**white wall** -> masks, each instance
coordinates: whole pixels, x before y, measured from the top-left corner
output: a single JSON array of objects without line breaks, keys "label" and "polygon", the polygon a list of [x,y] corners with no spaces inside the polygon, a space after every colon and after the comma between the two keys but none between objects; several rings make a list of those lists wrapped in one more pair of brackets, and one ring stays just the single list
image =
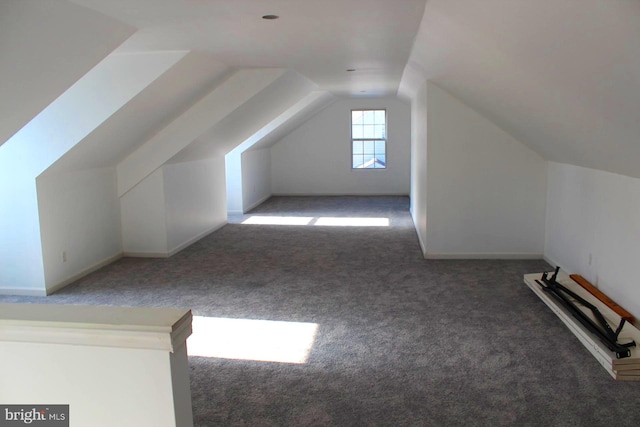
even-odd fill
[{"label": "white wall", "polygon": [[243,201],[242,190],[243,186],[242,179],[242,152],[239,150],[233,150],[225,156],[226,184],[226,195],[227,209],[228,213],[237,214],[243,213]]},{"label": "white wall", "polygon": [[549,162],[545,256],[550,263],[560,266],[569,273],[580,274],[636,316],[640,316],[640,264],[640,198],[640,179],[571,165]]},{"label": "white wall", "polygon": [[170,256],[213,231],[226,224],[226,198],[224,157],[220,157],[198,161],[167,164],[153,172],[121,197],[122,235],[124,255],[147,257],[165,257]]},{"label": "white wall", "polygon": [[[119,256],[122,252],[120,222],[120,207],[116,192],[115,168],[104,168],[75,172],[40,176],[37,181],[38,201],[46,286],[48,294],[61,285],[68,283],[80,275],[101,266]],[[66,252],[66,261],[62,258]]]},{"label": "white wall", "polygon": [[428,118],[427,111],[427,83],[425,82],[418,91],[412,101],[411,108],[412,113],[411,126],[412,130],[411,143],[411,176],[410,209],[422,251],[426,254],[427,248],[426,244],[427,232],[427,123]]},{"label": "white wall", "polygon": [[187,52],[162,52],[149,54],[122,54],[110,55],[76,83],[0,147],[0,239],[3,243],[0,247],[0,292],[43,294],[46,289],[37,201],[36,178],[155,79],[178,61]]},{"label": "white wall", "polygon": [[243,209],[246,212],[252,209],[262,203],[272,195],[271,186],[271,153],[270,149],[266,148],[265,149],[245,151],[242,155],[242,181]]},{"label": "white wall", "polygon": [[152,173],[120,198],[122,229],[122,244],[125,255],[136,256],[166,256],[168,249],[167,235],[166,228],[164,182],[163,172],[162,168]]},{"label": "white wall", "polygon": [[[337,101],[306,122],[273,145],[271,150],[272,160],[272,190],[274,194],[287,195],[336,194],[409,194],[410,182],[410,147],[411,143],[410,106],[395,98],[345,98]],[[351,166],[350,111],[357,108],[387,109],[388,127],[387,158],[387,169],[371,170],[353,170]]]},{"label": "white wall", "polygon": [[168,251],[172,254],[203,237],[227,223],[226,208],[225,167],[223,156],[211,159],[173,164],[168,164],[163,167]]},{"label": "white wall", "polygon": [[542,256],[544,243],[547,161],[435,84],[428,83],[427,94],[428,111],[427,172],[427,231],[426,244],[428,257],[533,258]]}]

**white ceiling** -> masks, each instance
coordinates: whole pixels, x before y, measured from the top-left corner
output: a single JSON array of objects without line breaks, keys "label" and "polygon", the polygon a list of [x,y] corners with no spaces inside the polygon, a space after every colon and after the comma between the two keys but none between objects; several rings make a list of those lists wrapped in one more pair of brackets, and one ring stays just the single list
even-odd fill
[{"label": "white ceiling", "polygon": [[[180,49],[199,50],[211,53],[215,59],[232,67],[272,67],[292,69],[307,77],[323,89],[338,94],[374,96],[396,94],[423,13],[426,0],[298,0],[108,0],[69,0],[111,16],[140,30],[120,48],[128,51]],[[267,13],[279,15],[280,19],[271,21],[260,18]],[[345,71],[354,68],[355,72]]]},{"label": "white ceiling", "polygon": [[207,55],[196,53],[189,53],[186,57],[152,83],[112,116],[107,119],[90,134],[52,165],[45,173],[50,173],[106,167],[117,164],[146,141],[156,132],[188,108],[203,95],[219,84],[229,73],[229,68],[213,60]]}]

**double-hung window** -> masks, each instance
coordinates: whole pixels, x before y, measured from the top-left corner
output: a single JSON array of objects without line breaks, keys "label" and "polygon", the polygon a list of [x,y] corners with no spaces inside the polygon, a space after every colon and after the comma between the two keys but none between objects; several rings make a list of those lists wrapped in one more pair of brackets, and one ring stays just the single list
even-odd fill
[{"label": "double-hung window", "polygon": [[385,169],[387,164],[386,153],[386,110],[381,109],[379,110],[351,110],[351,119],[352,169]]}]

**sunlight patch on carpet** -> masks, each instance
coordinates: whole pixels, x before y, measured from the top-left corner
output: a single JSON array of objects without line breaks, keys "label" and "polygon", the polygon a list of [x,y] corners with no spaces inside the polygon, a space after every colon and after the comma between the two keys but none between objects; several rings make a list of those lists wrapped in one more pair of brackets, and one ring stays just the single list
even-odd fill
[{"label": "sunlight patch on carpet", "polygon": [[241,223],[243,224],[250,225],[308,225],[312,221],[313,217],[304,217],[282,216],[257,216],[253,215]]},{"label": "sunlight patch on carpet", "polygon": [[188,355],[195,356],[242,360],[303,364],[307,362],[312,347],[318,330],[318,324],[312,323],[263,320],[222,318],[193,316],[193,332],[187,342]]},{"label": "sunlight patch on carpet", "polygon": [[381,217],[320,217],[316,218],[312,217],[280,216],[265,216],[253,215],[242,222],[242,224],[249,225],[283,225],[304,226],[308,225],[319,226],[332,226],[355,227],[390,227],[390,222],[389,218]]}]

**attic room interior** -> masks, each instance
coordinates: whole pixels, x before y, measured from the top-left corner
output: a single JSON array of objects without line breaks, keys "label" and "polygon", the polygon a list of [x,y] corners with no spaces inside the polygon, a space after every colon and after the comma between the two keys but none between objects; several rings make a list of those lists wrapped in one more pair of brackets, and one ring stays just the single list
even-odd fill
[{"label": "attic room interior", "polygon": [[632,362],[602,360],[545,299],[524,275],[554,270],[579,275],[630,313],[620,340],[633,338],[640,314],[640,142],[640,2],[622,0],[505,1],[439,0],[233,0],[2,0],[0,6],[0,309],[0,415],[18,420],[61,404],[71,425],[201,426],[554,425],[638,425],[640,366],[614,372],[602,368]]}]

